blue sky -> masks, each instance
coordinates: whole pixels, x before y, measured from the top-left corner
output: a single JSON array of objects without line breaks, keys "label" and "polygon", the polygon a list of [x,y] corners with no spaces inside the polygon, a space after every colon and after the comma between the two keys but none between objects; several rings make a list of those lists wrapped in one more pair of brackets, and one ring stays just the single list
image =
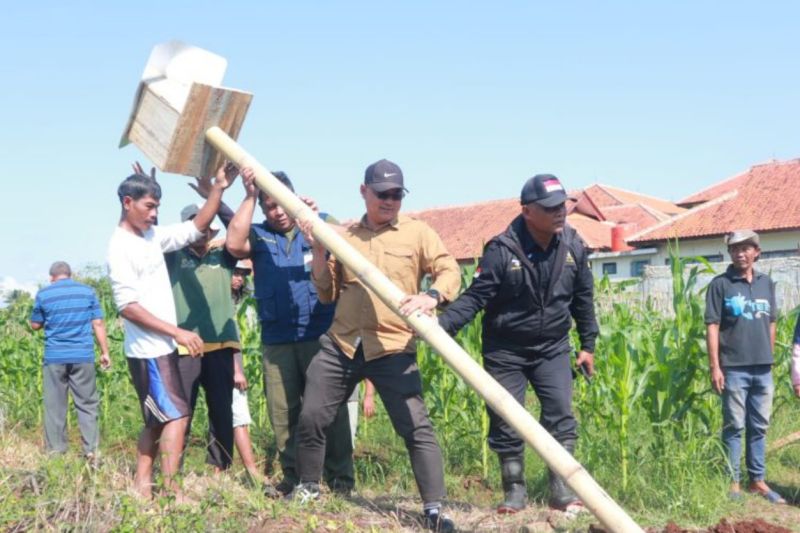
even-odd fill
[{"label": "blue sky", "polygon": [[[76,268],[103,262],[107,241],[119,216],[115,188],[129,172],[130,161],[143,158],[135,147],[117,148],[138,81],[153,44],[177,39],[214,51],[228,59],[225,85],[255,93],[239,142],[268,167],[286,170],[300,192],[315,197],[324,209],[343,219],[360,215],[363,205],[357,191],[366,165],[385,156],[402,166],[411,193],[403,203],[410,210],[516,196],[526,178],[538,172],[554,172],[570,189],[601,182],[673,200],[767,160],[800,157],[799,54],[796,25],[800,4],[789,2],[349,2],[78,2],[13,3],[4,7],[0,62],[4,74],[0,155],[4,171],[0,269],[0,289],[41,282],[53,260],[67,260]],[[179,209],[195,199],[183,176],[163,175],[162,224],[178,220]],[[234,208],[243,196],[238,183],[226,196]]]}]

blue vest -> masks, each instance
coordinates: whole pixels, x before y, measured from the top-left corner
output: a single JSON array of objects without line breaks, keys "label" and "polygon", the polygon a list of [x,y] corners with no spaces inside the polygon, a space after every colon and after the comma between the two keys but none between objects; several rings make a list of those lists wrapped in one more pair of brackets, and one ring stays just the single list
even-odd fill
[{"label": "blue vest", "polygon": [[299,229],[291,241],[283,234],[271,230],[266,223],[251,226],[251,254],[254,272],[254,291],[261,328],[261,340],[265,345],[317,340],[331,325],[336,305],[319,303],[317,291],[311,279],[311,248]]}]

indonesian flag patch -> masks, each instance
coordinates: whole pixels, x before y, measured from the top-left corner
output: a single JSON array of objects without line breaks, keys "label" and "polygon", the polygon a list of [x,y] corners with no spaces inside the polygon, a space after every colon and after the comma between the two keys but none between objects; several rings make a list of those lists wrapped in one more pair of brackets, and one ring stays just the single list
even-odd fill
[{"label": "indonesian flag patch", "polygon": [[549,179],[543,182],[546,192],[550,193],[556,191],[565,191],[558,179]]}]

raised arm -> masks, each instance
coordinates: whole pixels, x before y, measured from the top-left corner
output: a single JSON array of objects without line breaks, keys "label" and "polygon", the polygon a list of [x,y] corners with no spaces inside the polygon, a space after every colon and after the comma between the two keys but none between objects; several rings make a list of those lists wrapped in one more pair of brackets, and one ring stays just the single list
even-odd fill
[{"label": "raised arm", "polygon": [[197,214],[193,220],[195,226],[199,231],[204,232],[209,226],[219,210],[223,192],[233,181],[238,174],[238,169],[231,163],[226,163],[218,169],[205,203],[201,207]]},{"label": "raised arm", "polygon": [[226,246],[230,254],[237,258],[246,258],[250,256],[251,252],[251,247],[249,238],[250,230],[258,196],[258,190],[255,185],[254,180],[255,176],[253,171],[250,167],[246,167],[241,170],[242,176],[242,180],[246,194],[240,206],[227,227]]},{"label": "raised arm", "polygon": [[[213,179],[209,176],[207,177],[195,177],[196,183],[188,183],[189,187],[193,189],[202,199],[207,199],[211,191]],[[217,215],[225,227],[228,227],[234,215],[234,211],[224,202],[221,201]]]}]

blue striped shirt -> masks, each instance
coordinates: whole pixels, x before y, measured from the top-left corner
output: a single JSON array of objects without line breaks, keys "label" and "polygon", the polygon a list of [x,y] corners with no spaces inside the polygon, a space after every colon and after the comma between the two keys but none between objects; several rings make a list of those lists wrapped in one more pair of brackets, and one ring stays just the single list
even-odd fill
[{"label": "blue striped shirt", "polygon": [[90,287],[67,278],[58,280],[37,292],[30,321],[44,324],[45,345],[44,365],[94,362],[94,345],[92,320],[104,318],[94,290]]}]

